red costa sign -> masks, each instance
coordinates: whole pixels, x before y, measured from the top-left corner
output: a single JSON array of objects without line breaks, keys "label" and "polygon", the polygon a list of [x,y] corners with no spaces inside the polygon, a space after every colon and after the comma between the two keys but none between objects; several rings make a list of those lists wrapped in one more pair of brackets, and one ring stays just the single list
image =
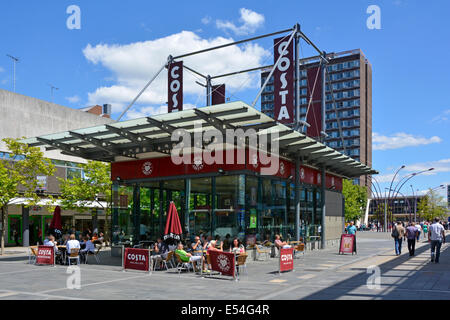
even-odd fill
[{"label": "red costa sign", "polygon": [[285,249],[281,248],[280,251],[280,265],[279,263],[280,268],[280,272],[289,271],[293,270],[294,266],[293,257],[293,248],[287,248]]},{"label": "red costa sign", "polygon": [[38,251],[35,264],[50,265],[54,265],[55,263],[55,250],[53,246],[40,246],[42,245],[38,246]]},{"label": "red costa sign", "polygon": [[211,266],[213,271],[215,271],[219,272],[223,275],[235,277],[235,258],[233,253],[229,253],[220,251],[208,251],[209,256],[210,254],[211,262]]},{"label": "red costa sign", "polygon": [[[274,72],[274,119],[281,123],[294,123],[294,52],[293,41],[291,41]],[[274,62],[276,62],[288,44],[289,36],[282,38],[274,39]]]},{"label": "red costa sign", "polygon": [[178,62],[173,62],[169,65],[168,72],[168,111],[169,113],[183,110],[183,62],[182,61]]},{"label": "red costa sign", "polygon": [[349,234],[342,234],[341,236],[340,245],[339,254],[350,253],[356,253],[356,239],[355,235]]},{"label": "red costa sign", "polygon": [[131,269],[144,271],[148,271],[150,270],[149,265],[150,265],[149,260],[149,250],[145,249],[127,248],[126,248],[124,253],[123,260],[123,268],[126,269]]},{"label": "red costa sign", "polygon": [[308,97],[312,97],[312,102],[310,108],[308,112],[306,121],[311,125],[307,129],[307,135],[311,137],[320,137],[320,133],[322,130],[322,73],[320,67],[315,67],[307,70],[308,92]]},{"label": "red costa sign", "polygon": [[221,104],[225,103],[225,84],[220,84],[222,85],[218,85],[212,86],[211,101],[211,105],[214,105]]}]

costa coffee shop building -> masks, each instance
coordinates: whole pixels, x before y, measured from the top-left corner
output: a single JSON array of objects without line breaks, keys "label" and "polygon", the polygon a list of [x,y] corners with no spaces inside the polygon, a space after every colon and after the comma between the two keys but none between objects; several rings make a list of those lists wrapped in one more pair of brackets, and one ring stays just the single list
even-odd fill
[{"label": "costa coffee shop building", "polygon": [[[339,238],[344,226],[344,200],[342,194],[342,180],[378,172],[276,121],[241,101],[223,104],[109,124],[28,139],[22,142],[35,146],[44,146],[48,149],[60,149],[62,153],[111,163],[111,178],[113,182],[113,193],[112,231],[114,243],[137,242],[144,240],[154,240],[163,233],[170,200],[176,204],[184,232],[190,235],[204,233],[223,237],[227,234],[255,240],[273,239],[274,234],[281,233],[285,239],[303,237],[310,241],[317,240],[334,240]],[[185,144],[184,155],[191,160],[178,164],[171,159],[171,152],[182,139],[171,140],[176,129],[183,129],[192,136],[191,147],[196,143],[194,131],[198,135],[213,130],[225,134],[227,129],[240,129],[249,134],[243,161],[237,161],[237,142],[230,144],[205,138],[203,152],[194,152]],[[206,160],[207,149],[215,145],[235,155],[234,160],[230,165],[223,155],[225,164],[211,162]],[[263,159],[265,155],[278,163],[271,174],[264,173],[270,165]],[[276,140],[279,146],[279,154],[266,154],[262,150],[270,150]],[[256,149],[248,146],[248,141],[256,137],[259,141]],[[266,143],[260,138],[271,133]]]}]

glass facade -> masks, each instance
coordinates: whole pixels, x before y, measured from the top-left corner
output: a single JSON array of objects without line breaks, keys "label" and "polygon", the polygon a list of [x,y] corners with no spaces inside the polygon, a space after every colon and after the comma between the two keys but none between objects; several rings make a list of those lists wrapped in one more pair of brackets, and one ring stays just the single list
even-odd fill
[{"label": "glass facade", "polygon": [[[113,242],[121,244],[136,244],[140,241],[153,240],[163,235],[170,201],[174,201],[177,209],[184,234],[196,235],[203,234],[224,238],[227,234],[245,241],[249,236],[258,241],[274,240],[275,234],[281,234],[284,239],[295,238],[295,185],[289,180],[273,177],[267,177],[243,174],[166,180],[136,183],[131,185],[124,183],[114,183],[113,188]],[[300,186],[300,225],[300,234],[310,240],[320,240],[321,210],[321,187],[306,184]]]}]

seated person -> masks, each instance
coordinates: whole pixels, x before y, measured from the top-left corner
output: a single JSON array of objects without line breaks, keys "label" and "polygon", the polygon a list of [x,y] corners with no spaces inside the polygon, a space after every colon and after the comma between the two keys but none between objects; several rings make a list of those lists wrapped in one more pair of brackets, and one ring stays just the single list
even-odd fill
[{"label": "seated person", "polygon": [[71,234],[69,237],[69,239],[66,244],[67,251],[67,255],[70,255],[71,251],[71,249],[77,248],[80,249],[80,242],[75,238],[75,234]]},{"label": "seated person", "polygon": [[200,240],[200,237],[198,236],[197,235],[194,239],[194,241],[191,246],[192,247],[193,255],[196,256],[202,256],[203,254],[203,246]]},{"label": "seated person", "polygon": [[94,244],[87,236],[84,238],[85,244],[85,248],[81,250],[80,249],[81,256],[83,261],[85,261],[86,257],[87,254],[91,253],[95,253],[95,249],[96,249]]},{"label": "seated person", "polygon": [[96,233],[94,233],[91,239],[91,241],[95,241],[98,240],[98,234]]},{"label": "seated person", "polygon": [[195,262],[196,264],[200,262],[201,263],[204,265],[203,263],[204,259],[203,256],[194,256],[191,254],[186,252],[183,248],[183,244],[180,242],[179,242],[176,250],[175,251],[176,254],[179,255],[180,258],[182,262]]},{"label": "seated person", "polygon": [[281,238],[279,234],[275,235],[275,244],[278,249],[284,248],[282,249],[291,248],[291,246],[286,243],[288,242],[282,241],[281,242]]},{"label": "seated person", "polygon": [[166,243],[162,241],[161,237],[159,237],[153,247],[153,254],[151,257],[154,263],[157,262],[161,262],[162,260],[167,258],[169,252],[169,248],[167,244]]},{"label": "seated person", "polygon": [[216,248],[216,244],[217,244],[216,240],[212,240],[211,239],[210,244],[208,248],[208,251],[223,251],[220,249]]},{"label": "seated person", "polygon": [[234,238],[232,243],[232,247],[230,247],[229,251],[235,254],[238,254],[245,253],[245,249],[238,238]]},{"label": "seated person", "polygon": [[46,246],[53,246],[56,253],[58,253],[58,250],[57,243],[54,236],[50,234],[51,235],[48,235],[46,239],[45,239],[43,244]]}]

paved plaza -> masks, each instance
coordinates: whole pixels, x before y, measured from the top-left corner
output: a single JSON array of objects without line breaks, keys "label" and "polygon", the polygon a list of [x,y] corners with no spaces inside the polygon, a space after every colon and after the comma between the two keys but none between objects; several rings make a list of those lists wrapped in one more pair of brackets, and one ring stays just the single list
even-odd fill
[{"label": "paved plaza", "polygon": [[[179,273],[174,269],[167,271],[155,271],[151,275],[132,271],[122,272],[120,258],[111,258],[109,250],[102,252],[100,266],[92,258],[89,264],[81,266],[81,289],[68,289],[66,284],[69,276],[67,272],[68,267],[58,265],[54,267],[30,265],[22,248],[8,248],[8,254],[0,258],[0,299],[117,299],[140,300],[149,299],[244,300],[249,299],[264,300],[275,299],[288,300],[305,299],[311,300],[324,299],[336,300],[347,299],[400,299],[405,300],[450,299],[450,251],[447,243],[442,246],[440,264],[430,263],[429,243],[421,239],[416,248],[416,256],[410,258],[407,249],[404,245],[401,255],[397,257],[394,252],[393,241],[389,234],[372,232],[357,233],[357,254],[338,255],[338,247],[309,251],[294,261],[295,271],[278,275],[278,259],[272,258],[265,261],[249,261],[243,274],[238,282],[219,276],[205,277],[192,273]],[[370,282],[371,286],[367,285],[369,277],[375,277],[373,272],[368,273],[368,267],[379,266],[381,280],[378,288],[375,282]]]}]

